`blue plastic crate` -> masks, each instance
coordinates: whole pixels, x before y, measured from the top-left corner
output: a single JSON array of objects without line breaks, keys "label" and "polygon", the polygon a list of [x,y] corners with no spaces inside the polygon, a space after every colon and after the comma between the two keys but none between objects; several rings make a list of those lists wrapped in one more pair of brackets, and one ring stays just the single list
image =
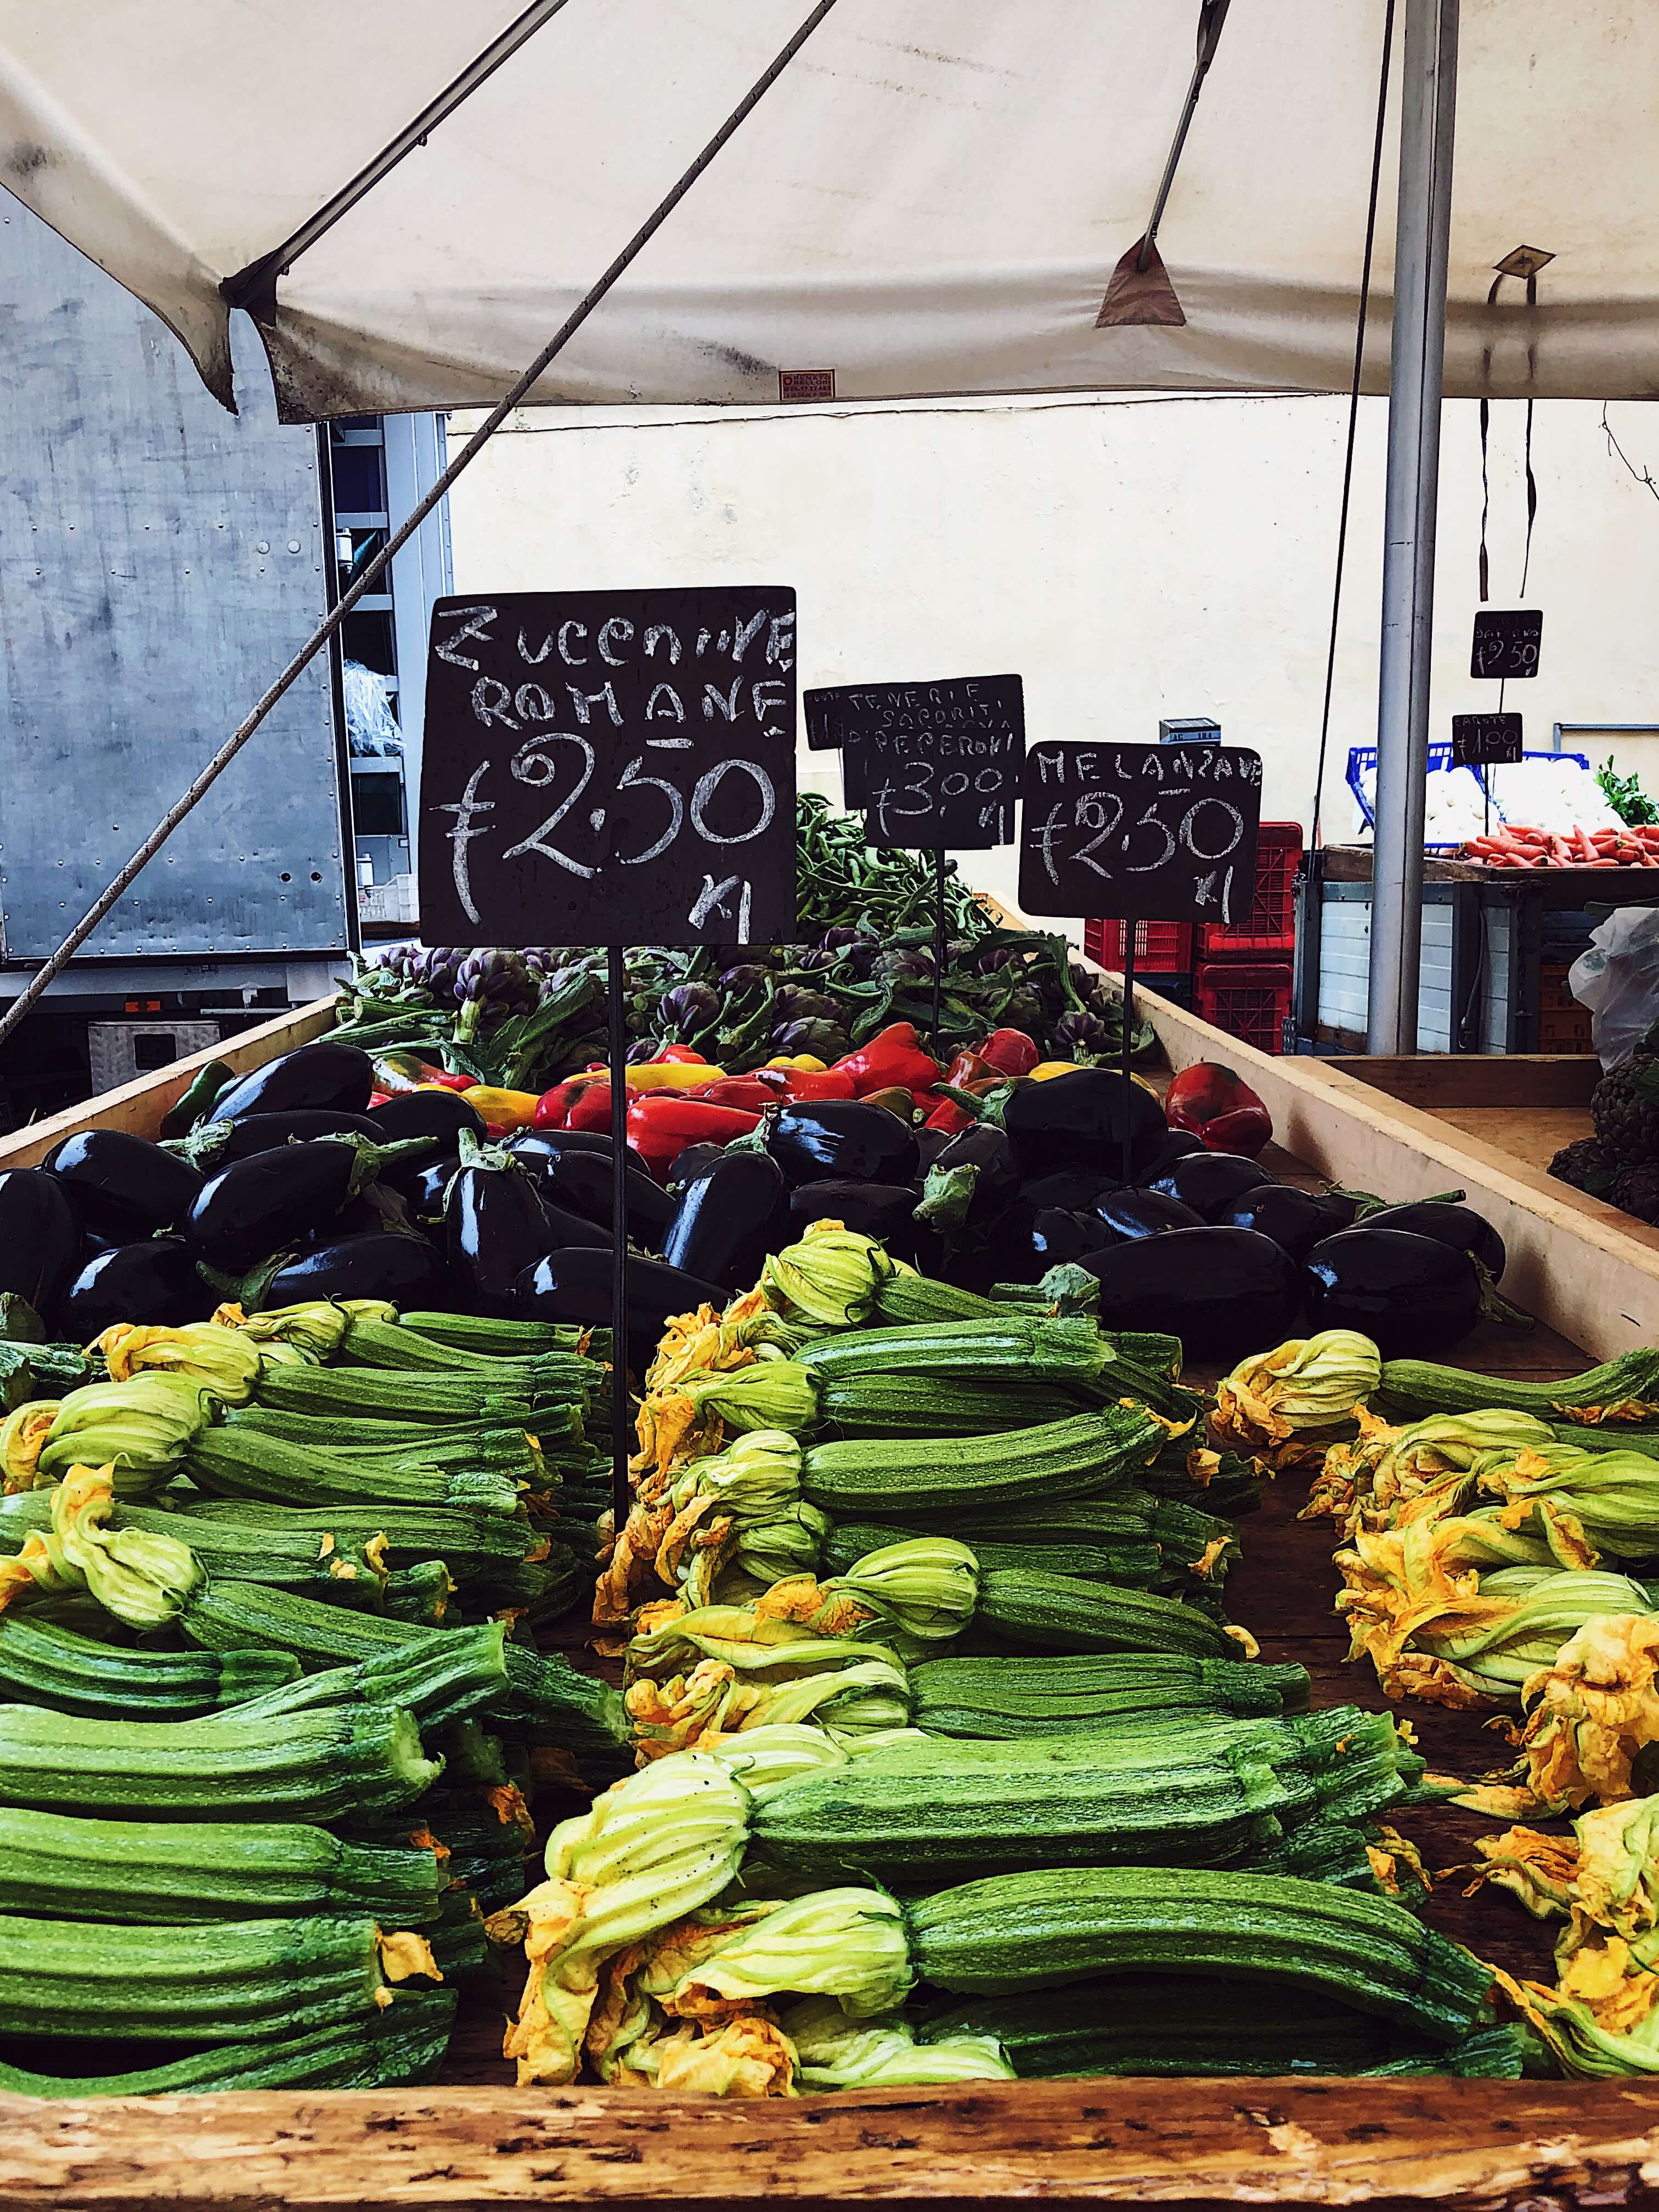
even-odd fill
[{"label": "blue plastic crate", "polygon": [[[1378,757],[1376,748],[1368,746],[1350,748],[1346,778],[1367,826],[1375,831],[1375,810],[1364,793],[1360,779],[1368,770],[1374,779]],[[1480,777],[1472,767],[1453,768],[1450,743],[1431,744],[1427,750],[1428,773],[1468,776],[1478,795],[1481,789]],[[1522,758],[1576,762],[1588,771],[1590,764],[1587,757],[1580,753],[1540,750],[1523,751]],[[1491,803],[1493,818],[1501,822],[1507,819],[1494,796]],[[1455,852],[1455,845],[1425,845],[1426,851]]]}]

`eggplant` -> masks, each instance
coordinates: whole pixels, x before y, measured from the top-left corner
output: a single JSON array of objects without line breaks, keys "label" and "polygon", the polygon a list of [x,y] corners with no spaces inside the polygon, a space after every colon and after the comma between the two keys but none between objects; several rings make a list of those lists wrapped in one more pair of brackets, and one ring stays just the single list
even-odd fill
[{"label": "eggplant", "polygon": [[[608,1146],[605,1152],[574,1152],[550,1158],[538,1173],[536,1157],[524,1149],[511,1155],[530,1169],[544,1197],[586,1219],[603,1224],[609,1234],[614,1214],[613,1157]],[[626,1171],[626,1217],[628,1235],[639,1244],[658,1252],[676,1211],[676,1200],[647,1170],[629,1164]]]},{"label": "eggplant", "polygon": [[756,1283],[764,1258],[790,1241],[789,1193],[781,1169],[766,1153],[747,1150],[727,1152],[692,1179],[683,1194],[662,1243],[662,1256],[669,1265],[720,1283],[733,1293],[747,1290]]},{"label": "eggplant", "polygon": [[1271,1238],[1252,1230],[1205,1224],[1137,1240],[1084,1256],[1079,1263],[1101,1281],[1098,1322],[1102,1328],[1164,1332],[1179,1336],[1188,1360],[1228,1365],[1249,1352],[1273,1346],[1291,1333],[1303,1298],[1302,1271]]},{"label": "eggplant", "polygon": [[461,1166],[448,1187],[443,1206],[446,1255],[451,1274],[470,1311],[503,1317],[514,1310],[514,1287],[520,1276],[549,1251],[551,1239],[541,1182],[533,1171],[499,1148],[477,1146],[471,1139],[462,1139]]},{"label": "eggplant", "polygon": [[1197,1135],[1188,1131],[1171,1127],[1167,1130],[1158,1153],[1142,1171],[1143,1180],[1148,1180],[1164,1172],[1177,1160],[1207,1149]]},{"label": "eggplant", "polygon": [[1340,1190],[1333,1190],[1322,1194],[1321,1202],[1328,1211],[1334,1224],[1331,1234],[1355,1224],[1360,1212],[1362,1200],[1359,1195]]},{"label": "eggplant", "polygon": [[1134,1187],[1126,1187],[1103,1194],[1091,1210],[1103,1226],[1102,1243],[1134,1241],[1203,1225],[1202,1218],[1196,1211],[1165,1192],[1154,1192]]},{"label": "eggplant", "polygon": [[1019,1082],[1010,1094],[1004,1113],[1004,1126],[1013,1142],[1023,1175],[1028,1179],[1066,1168],[1096,1168],[1121,1174],[1126,1123],[1129,1137],[1131,1172],[1138,1179],[1148,1167],[1169,1133],[1160,1103],[1150,1091],[1114,1070],[1091,1066],[1044,1080]]},{"label": "eggplant", "polygon": [[57,1325],[61,1333],[77,1344],[88,1343],[117,1322],[144,1326],[178,1327],[210,1318],[220,1298],[200,1273],[195,1252],[181,1236],[169,1235],[128,1243],[95,1255],[77,1273],[58,1305]]},{"label": "eggplant", "polygon": [[81,1251],[81,1228],[62,1180],[39,1169],[25,1168],[0,1171],[0,1291],[19,1294],[50,1328],[52,1311],[76,1271]]},{"label": "eggplant", "polygon": [[223,1141],[205,1156],[211,1170],[216,1170],[265,1151],[276,1150],[288,1144],[351,1133],[386,1141],[375,1122],[366,1114],[310,1108],[279,1112],[250,1114],[231,1125]]},{"label": "eggplant", "polygon": [[1367,1228],[1386,1228],[1425,1236],[1469,1253],[1485,1268],[1495,1284],[1500,1281],[1507,1262],[1506,1249],[1500,1234],[1469,1206],[1450,1200],[1428,1200],[1395,1205],[1366,1213],[1362,1224]]},{"label": "eggplant", "polygon": [[445,1192],[460,1165],[459,1154],[453,1152],[433,1163],[419,1164],[387,1174],[419,1220],[436,1220],[441,1218]]},{"label": "eggplant", "polygon": [[85,1229],[118,1243],[134,1240],[173,1226],[186,1214],[204,1181],[198,1170],[154,1143],[121,1130],[94,1128],[72,1134],[56,1147],[43,1164],[44,1171],[56,1177],[65,1190],[74,1213]]},{"label": "eggplant", "polygon": [[276,1112],[310,1108],[361,1112],[366,1109],[374,1087],[374,1068],[368,1055],[355,1046],[322,1039],[297,1048],[257,1068],[212,1101],[212,1119],[234,1121],[256,1112]]},{"label": "eggplant", "polygon": [[396,1094],[368,1110],[366,1119],[382,1143],[428,1135],[441,1139],[446,1150],[453,1150],[459,1133],[465,1127],[482,1142],[487,1134],[483,1115],[460,1094],[439,1085]]},{"label": "eggplant", "polygon": [[1022,1186],[1021,1196],[1034,1212],[1050,1208],[1084,1212],[1091,1212],[1101,1197],[1122,1188],[1118,1176],[1101,1169],[1064,1170],[1028,1179]]},{"label": "eggplant", "polygon": [[791,1235],[798,1238],[811,1223],[824,1219],[839,1221],[848,1229],[872,1237],[886,1246],[892,1256],[914,1264],[923,1244],[931,1251],[937,1249],[938,1239],[927,1237],[912,1217],[920,1194],[914,1185],[829,1178],[799,1186],[788,1196]]},{"label": "eggplant", "polygon": [[1218,1221],[1243,1193],[1274,1181],[1271,1174],[1247,1156],[1202,1150],[1178,1158],[1146,1186],[1164,1193],[1194,1209],[1203,1220]]},{"label": "eggplant", "polygon": [[[580,1152],[600,1154],[608,1161],[613,1150],[609,1132],[553,1129],[523,1131],[505,1140],[503,1147],[544,1172],[547,1162]],[[629,1161],[642,1173],[650,1173],[641,1155],[631,1144],[627,1148]]]},{"label": "eggplant", "polygon": [[685,1189],[695,1178],[725,1155],[725,1146],[708,1141],[699,1141],[684,1147],[674,1158],[664,1179],[664,1187],[676,1200],[683,1196]]},{"label": "eggplant", "polygon": [[[554,1250],[525,1270],[515,1285],[513,1312],[525,1318],[609,1327],[612,1322],[612,1252],[591,1247]],[[629,1356],[637,1366],[647,1362],[670,1318],[706,1304],[722,1309],[728,1297],[724,1285],[687,1273],[658,1259],[629,1255],[627,1279],[627,1333]]]},{"label": "eggplant", "polygon": [[993,1231],[990,1240],[995,1280],[1013,1283],[1037,1283],[1050,1268],[1059,1264],[1077,1261],[1103,1249],[1108,1236],[1100,1220],[1054,1205],[1031,1208],[1024,1200],[1012,1207]]},{"label": "eggplant", "polygon": [[373,1148],[324,1139],[260,1152],[221,1170],[204,1183],[181,1227],[198,1255],[217,1268],[237,1273],[302,1240],[333,1219],[373,1176],[379,1160]]},{"label": "eggplant", "polygon": [[453,1289],[441,1260],[426,1237],[379,1231],[331,1241],[298,1255],[272,1277],[259,1304],[263,1310],[312,1299],[372,1298],[416,1309],[441,1310],[453,1304]]},{"label": "eggplant", "polygon": [[1004,1212],[1019,1188],[1021,1176],[1012,1143],[1005,1131],[982,1121],[953,1137],[935,1158],[927,1173],[930,1178],[951,1175],[963,1169],[972,1170],[973,1182],[955,1226],[966,1229],[982,1227]]},{"label": "eggplant", "polygon": [[1340,1211],[1328,1200],[1289,1185],[1270,1182],[1246,1190],[1220,1218],[1224,1225],[1254,1229],[1268,1237],[1300,1263],[1315,1245],[1348,1225]]},{"label": "eggplant", "polygon": [[1417,1358],[1439,1359],[1472,1330],[1482,1315],[1482,1285],[1472,1255],[1455,1245],[1404,1230],[1372,1226],[1369,1222],[1323,1240],[1309,1253],[1304,1269],[1310,1332],[1334,1328],[1355,1330],[1374,1340],[1383,1358]]},{"label": "eggplant", "polygon": [[918,1162],[916,1173],[923,1176],[939,1153],[953,1139],[955,1133],[945,1129],[931,1128],[924,1125],[913,1130],[913,1138],[917,1148]]},{"label": "eggplant", "polygon": [[860,1100],[829,1100],[787,1103],[766,1131],[765,1146],[792,1187],[819,1180],[899,1183],[915,1180],[918,1162],[916,1141],[909,1127],[884,1107]]}]

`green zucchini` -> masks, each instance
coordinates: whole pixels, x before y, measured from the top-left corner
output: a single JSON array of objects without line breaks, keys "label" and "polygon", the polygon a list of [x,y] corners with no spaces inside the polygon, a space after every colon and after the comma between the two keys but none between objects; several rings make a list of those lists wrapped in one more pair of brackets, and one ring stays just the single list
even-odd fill
[{"label": "green zucchini", "polygon": [[904,1911],[919,1977],[944,1990],[967,1994],[1037,1989],[1103,1973],[1225,1974],[1325,1995],[1448,2044],[1468,2033],[1492,1987],[1492,1972],[1395,1904],[1330,1885],[1255,1873],[1137,1869],[1072,1868],[990,1877],[911,1902]]},{"label": "green zucchini", "polygon": [[[998,1377],[1026,1383],[1094,1376],[1106,1363],[1107,1351],[1093,1322],[1081,1316],[1060,1320],[1001,1313],[995,1317],[912,1328],[881,1328],[835,1333],[805,1346],[796,1357],[821,1388],[871,1375],[956,1377],[981,1382]],[[918,1382],[918,1410],[926,1408],[926,1388]]]},{"label": "green zucchini", "polygon": [[269,1818],[324,1821],[352,1809],[406,1805],[438,1777],[441,1764],[424,1758],[415,1722],[405,1709],[388,1706],[349,1706],[290,1715],[276,1729],[242,1708],[204,1720],[160,1723],[94,1720],[25,1705],[0,1706],[0,1803],[43,1809],[155,1816],[196,1814],[222,1820]]},{"label": "green zucchini", "polygon": [[1109,1491],[1142,1468],[1164,1432],[1149,1414],[1114,1407],[1018,1431],[968,1438],[836,1441],[814,1445],[804,1454],[800,1481],[804,1496],[837,1518],[878,1518],[885,1514],[986,1509],[1026,1496],[1057,1497]]},{"label": "green zucchini", "polygon": [[191,2043],[286,2038],[376,2009],[386,1987],[380,1968],[376,1922],[366,1916],[319,1916],[301,1918],[264,1918],[185,1927],[100,1926],[94,1937],[84,1923],[20,1917],[7,1920],[0,1953],[0,2031],[9,2035],[179,2041]]},{"label": "green zucchini", "polygon": [[862,1375],[823,1387],[820,1402],[823,1420],[844,1437],[912,1436],[921,1422],[931,1436],[980,1435],[1064,1419],[1080,1411],[1076,1398],[1064,1388],[1036,1383],[980,1382],[969,1377],[932,1380],[925,1393],[906,1375],[883,1372]]},{"label": "green zucchini", "polygon": [[1022,2079],[1076,2075],[1164,2076],[1363,2075],[1408,2063],[1429,2072],[1463,2072],[1460,2054],[1476,2060],[1472,2071],[1516,2080],[1521,2073],[1520,2042],[1510,2030],[1485,2030],[1449,2048],[1310,1990],[1267,1988],[1258,1981],[1207,1975],[1128,1974],[1077,1982],[1058,1990],[971,1999],[934,2008],[918,2033],[921,2044],[969,2033],[994,2035]]},{"label": "green zucchini", "polygon": [[1218,1659],[1238,1658],[1243,1649],[1240,1639],[1198,1608],[1147,1592],[1056,1575],[994,1569],[981,1574],[974,1625],[1017,1645],[1059,1652],[1164,1652]]},{"label": "green zucchini", "polygon": [[[581,1375],[572,1374],[561,1386],[536,1391],[504,1389],[495,1383],[459,1374],[421,1376],[402,1371],[341,1366],[329,1367],[284,1363],[264,1366],[255,1393],[259,1404],[334,1420],[365,1418],[416,1423],[489,1420],[499,1425],[529,1425],[532,1405],[584,1402],[593,1386]],[[573,1361],[574,1367],[585,1370],[586,1362]]]},{"label": "green zucchini", "polygon": [[295,1823],[86,1819],[38,1810],[0,1807],[0,1912],[95,1921],[179,1924],[320,1912],[370,1915],[385,1928],[416,1926],[437,1917],[440,1881],[437,1860],[429,1850],[376,1850],[342,1841],[322,1827]]},{"label": "green zucchini", "polygon": [[400,1994],[386,2010],[354,2011],[328,2025],[267,2040],[227,2043],[154,2067],[115,2074],[50,2075],[0,2063],[0,2093],[58,2100],[294,2088],[367,2089],[428,2082],[435,2075],[447,2051],[458,1999],[446,1989],[414,1996]]},{"label": "green zucchini", "polygon": [[994,1871],[1044,1866],[1147,1864],[1170,1859],[1187,1865],[1233,1865],[1277,1838],[1292,1797],[1267,1759],[1248,1746],[1185,1752],[1164,1737],[1144,1761],[1109,1753],[1100,1739],[1073,1736],[1031,1741],[908,1744],[864,1756],[769,1790],[750,1816],[754,1847],[787,1874],[830,1882],[842,1879],[911,1880],[960,1868]]},{"label": "green zucchini", "polygon": [[[1150,1540],[1121,1541],[1108,1547],[1000,1543],[975,1536],[970,1546],[981,1570],[1000,1569],[1060,1574],[1144,1588],[1155,1583],[1164,1570],[1162,1549]],[[916,1526],[870,1522],[843,1522],[834,1525],[824,1542],[820,1571],[841,1576],[867,1553],[899,1541],[939,1533]]]},{"label": "green zucchini", "polygon": [[556,1348],[542,1352],[506,1357],[447,1345],[413,1329],[353,1313],[337,1356],[344,1364],[425,1374],[467,1376],[481,1382],[493,1382],[507,1392],[534,1391],[550,1382],[556,1388],[568,1378],[576,1352]]},{"label": "green zucchini", "polygon": [[501,1357],[533,1356],[556,1350],[577,1352],[596,1334],[577,1324],[554,1324],[534,1321],[490,1317],[469,1314],[409,1310],[399,1314],[398,1326],[407,1332],[421,1334],[441,1345]]},{"label": "green zucchini", "polygon": [[0,1699],[97,1718],[187,1720],[232,1707],[298,1678],[298,1663],[288,1654],[264,1649],[232,1649],[212,1652],[124,1649],[79,1633],[36,1613],[0,1613]]},{"label": "green zucchini", "polygon": [[[282,1589],[308,1593],[327,1601],[377,1610],[382,1607],[386,1575],[367,1558],[361,1545],[286,1526],[266,1528],[251,1543],[235,1531],[211,1523],[201,1524],[185,1512],[118,1502],[109,1518],[110,1528],[169,1535],[188,1544],[208,1574],[228,1574]],[[0,1553],[19,1550],[29,1532],[49,1533],[52,1528],[52,1489],[25,1492],[0,1501]]]},{"label": "green zucchini", "polygon": [[359,1504],[368,1494],[389,1509],[398,1505],[489,1512],[512,1517],[521,1510],[517,1485],[500,1474],[432,1468],[382,1459],[370,1468],[346,1447],[332,1453],[301,1446],[242,1425],[228,1425],[202,1430],[185,1455],[181,1469],[197,1486],[210,1493],[310,1509]]},{"label": "green zucchini", "polygon": [[[547,1540],[535,1531],[522,1507],[507,1515],[448,1507],[387,1506],[376,1500],[301,1509],[240,1498],[179,1499],[179,1513],[165,1525],[210,1523],[233,1528],[250,1547],[264,1540],[267,1532],[300,1532],[319,1540],[329,1535],[355,1550],[380,1539],[378,1555],[388,1569],[400,1570],[440,1558],[464,1588],[475,1584],[487,1589],[542,1549]],[[185,1537],[201,1554],[195,1535]]]},{"label": "green zucchini", "polygon": [[[548,1474],[539,1443],[551,1449],[562,1442],[581,1443],[585,1429],[579,1407],[545,1408],[536,1414],[538,1442],[534,1443],[522,1424],[459,1420],[424,1425],[415,1433],[404,1421],[358,1419],[349,1423],[349,1455],[354,1462],[373,1470],[384,1463],[498,1474],[538,1487],[545,1486]],[[222,1427],[276,1438],[331,1455],[343,1449],[341,1423],[337,1419],[270,1407],[252,1405],[226,1410]]]},{"label": "green zucchini", "polygon": [[[1518,1410],[1547,1419],[1559,1409],[1639,1407],[1650,1416],[1659,1406],[1659,1349],[1641,1347],[1575,1376],[1531,1382],[1510,1376],[1494,1377],[1425,1361],[1397,1359],[1385,1362],[1373,1407],[1395,1422],[1412,1421],[1439,1414],[1491,1409]],[[1588,1437],[1583,1428],[1569,1433],[1587,1443],[1603,1432],[1610,1441],[1619,1440],[1623,1423],[1615,1419]]]},{"label": "green zucchini", "polygon": [[1306,1709],[1310,1683],[1305,1669],[1169,1655],[1125,1654],[1097,1656],[994,1658],[947,1657],[911,1668],[915,1726],[945,1735],[1001,1739],[1095,1731],[1127,1717],[1277,1717],[1283,1711]]},{"label": "green zucchini", "polygon": [[[192,1598],[179,1623],[190,1640],[210,1650],[261,1645],[290,1652],[307,1673],[354,1665],[394,1652],[441,1657],[461,1632],[434,1630],[372,1614],[360,1613],[243,1583],[221,1581]],[[632,1737],[621,1692],[559,1659],[509,1642],[502,1648],[508,1683],[504,1692],[482,1709],[485,1717],[504,1723],[530,1742],[567,1747],[591,1783],[609,1782],[632,1763]]]},{"label": "green zucchini", "polygon": [[232,1711],[225,1717],[241,1725],[272,1721],[288,1713],[322,1711],[351,1705],[396,1705],[410,1711],[422,1730],[435,1730],[471,1716],[509,1693],[502,1624],[492,1622],[453,1631],[409,1646],[394,1645],[356,1663],[301,1676]]}]

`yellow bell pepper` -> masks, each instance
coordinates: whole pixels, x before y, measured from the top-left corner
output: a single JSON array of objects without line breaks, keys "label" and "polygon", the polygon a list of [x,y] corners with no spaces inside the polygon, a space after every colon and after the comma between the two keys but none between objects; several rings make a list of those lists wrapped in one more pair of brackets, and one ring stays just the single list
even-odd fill
[{"label": "yellow bell pepper", "polygon": [[785,1055],[775,1056],[763,1064],[767,1068],[814,1073],[827,1072],[828,1063],[815,1055],[804,1054],[792,1056]]},{"label": "yellow bell pepper", "polygon": [[501,1089],[486,1085],[476,1085],[459,1094],[480,1115],[491,1134],[530,1127],[541,1094]]},{"label": "yellow bell pepper", "polygon": [[1078,1071],[1078,1063],[1058,1060],[1042,1061],[1028,1072],[1027,1080],[1043,1081]]},{"label": "yellow bell pepper", "polygon": [[[626,1071],[626,1085],[630,1091],[663,1091],[696,1089],[726,1078],[726,1071],[715,1065],[673,1061],[641,1063],[629,1066]],[[609,1082],[608,1068],[590,1069],[566,1079],[571,1083],[583,1085],[595,1081]]]}]

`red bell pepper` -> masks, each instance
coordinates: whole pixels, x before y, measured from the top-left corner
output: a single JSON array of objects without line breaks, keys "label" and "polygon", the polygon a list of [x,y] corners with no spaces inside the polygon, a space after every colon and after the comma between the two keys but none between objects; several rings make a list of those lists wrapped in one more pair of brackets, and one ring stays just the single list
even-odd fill
[{"label": "red bell pepper", "polygon": [[663,1176],[681,1151],[690,1145],[707,1142],[724,1144],[753,1131],[759,1125],[760,1115],[670,1092],[654,1092],[630,1099],[628,1113],[628,1138],[654,1175]]},{"label": "red bell pepper", "polygon": [[776,1093],[768,1085],[752,1076],[725,1077],[690,1092],[680,1092],[675,1095],[717,1105],[724,1105],[757,1114],[776,1102]]},{"label": "red bell pepper", "polygon": [[952,1135],[957,1134],[974,1125],[975,1117],[953,1099],[944,1099],[935,1103],[931,1112],[927,1114],[922,1126],[929,1130],[942,1131]]},{"label": "red bell pepper", "polygon": [[896,1088],[907,1091],[928,1090],[940,1079],[939,1066],[921,1047],[914,1024],[906,1022],[888,1024],[861,1047],[835,1062],[834,1070],[851,1077],[857,1097],[863,1097],[875,1091]]},{"label": "red bell pepper", "polygon": [[1206,1149],[1257,1157],[1273,1137],[1271,1116],[1261,1100],[1231,1070],[1215,1063],[1200,1062],[1183,1070],[1176,1076],[1165,1097],[1167,1124],[1198,1136]]},{"label": "red bell pepper", "polygon": [[607,1077],[578,1084],[568,1103],[564,1127],[573,1130],[609,1133],[611,1129],[611,1085]]},{"label": "red bell pepper", "polygon": [[981,1058],[1005,1076],[1024,1076],[1041,1063],[1042,1054],[1033,1039],[1027,1033],[1013,1028],[1000,1028],[991,1031],[976,1049]]},{"label": "red bell pepper", "polygon": [[707,1065],[707,1055],[700,1049],[689,1044],[670,1043],[663,1046],[651,1057],[655,1063],[674,1062],[693,1065]]},{"label": "red bell pepper", "polygon": [[989,1079],[1000,1079],[1000,1072],[978,1052],[964,1049],[957,1055],[943,1078],[944,1083],[953,1088],[963,1088],[972,1083]]},{"label": "red bell pepper", "polygon": [[791,1069],[757,1070],[754,1079],[766,1085],[775,1097],[791,1102],[852,1098],[858,1095],[852,1078],[836,1068],[820,1070]]},{"label": "red bell pepper", "polygon": [[[902,1085],[894,1085],[861,1094],[861,1103],[882,1106],[909,1126],[915,1124],[916,1108],[915,1094]],[[933,1103],[929,1094],[928,1103]]]},{"label": "red bell pepper", "polygon": [[568,1115],[574,1101],[588,1085],[580,1080],[567,1079],[544,1091],[539,1099],[532,1118],[532,1127],[541,1130],[562,1128],[568,1126]]}]

